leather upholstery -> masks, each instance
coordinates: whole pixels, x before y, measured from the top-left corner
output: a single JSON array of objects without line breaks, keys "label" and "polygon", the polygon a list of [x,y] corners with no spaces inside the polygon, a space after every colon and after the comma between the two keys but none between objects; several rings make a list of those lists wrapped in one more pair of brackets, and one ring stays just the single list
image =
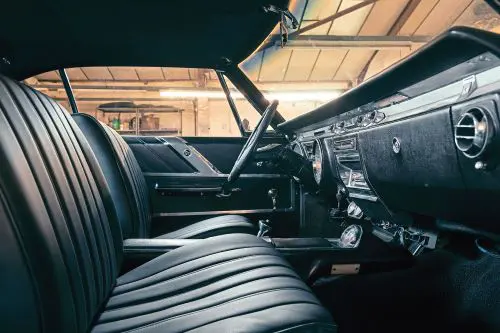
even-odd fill
[{"label": "leather upholstery", "polygon": [[61,106],[42,94],[0,75],[0,323],[2,332],[120,332],[127,329],[137,332],[179,332],[188,330],[202,332],[266,332],[289,331],[332,332],[336,330],[328,313],[278,253],[267,243],[250,235],[227,235],[201,240],[163,255],[118,278],[123,252],[121,231],[110,193],[99,165],[79,127]]},{"label": "leather upholstery", "polygon": [[122,238],[114,210],[105,210],[102,193],[109,192],[105,187],[98,189],[98,178],[103,178],[102,173],[95,161],[87,161],[84,150],[89,148],[83,135],[69,115],[56,103],[47,97],[24,86],[0,76],[0,245],[0,321],[2,332],[85,332],[112,290],[120,268],[122,252]]},{"label": "leather upholstery", "polygon": [[[103,125],[90,115],[80,113],[72,115],[74,119],[88,140],[105,176],[113,198],[125,238],[148,238],[150,234],[150,214],[148,188],[140,167],[131,149],[117,132],[107,126]],[[161,238],[205,238],[228,233],[243,233],[256,234],[256,228],[249,220],[242,216],[233,215],[211,218],[191,225],[187,227],[159,236]]]},{"label": "leather upholstery", "polygon": [[236,215],[225,215],[204,220],[172,232],[160,236],[156,238],[180,239],[185,238],[207,238],[223,234],[236,233],[243,233],[256,234],[256,231],[252,223],[242,216]]},{"label": "leather upholstery", "polygon": [[333,328],[329,315],[284,259],[277,255],[272,246],[252,235],[237,234],[215,237],[183,247],[163,255],[124,275],[119,278],[110,298],[92,331],[94,333],[106,333],[136,330],[143,332],[181,332],[195,330],[210,332],[275,332],[304,325],[316,325],[316,328],[325,328],[324,332],[331,332]]}]

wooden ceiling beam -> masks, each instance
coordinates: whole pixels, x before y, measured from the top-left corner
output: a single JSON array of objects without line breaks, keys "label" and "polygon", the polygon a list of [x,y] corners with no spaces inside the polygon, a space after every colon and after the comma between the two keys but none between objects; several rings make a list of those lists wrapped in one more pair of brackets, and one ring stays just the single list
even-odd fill
[{"label": "wooden ceiling beam", "polygon": [[[387,36],[397,36],[399,32],[410,17],[414,12],[422,0],[410,0],[407,4],[388,32]],[[369,68],[378,53],[377,49],[371,56],[367,62],[358,76],[356,84],[358,84],[364,81]]]},{"label": "wooden ceiling beam", "polygon": [[[169,89],[189,90],[200,89],[196,87],[197,82],[188,80],[156,82],[134,81],[83,81],[71,80],[73,91],[109,91],[114,90],[124,92],[143,91],[156,92]],[[279,81],[257,82],[256,85],[260,90],[267,91],[302,90],[344,90],[349,88],[349,81],[345,80],[337,80],[335,81]],[[45,92],[58,90],[65,91],[61,81],[47,81],[39,80],[35,87]],[[205,89],[221,90],[220,84],[218,80],[208,80]]]},{"label": "wooden ceiling beam", "polygon": [[[330,23],[340,18],[360,9],[379,1],[380,0],[364,0],[364,1],[338,12],[314,23],[309,25],[306,27],[300,28],[294,32],[290,33],[288,36],[289,41],[308,31],[312,30],[325,24]],[[268,40],[261,44],[261,45],[256,52],[260,51],[267,48],[272,47],[275,43],[274,39],[281,37],[276,35],[270,35]]]}]

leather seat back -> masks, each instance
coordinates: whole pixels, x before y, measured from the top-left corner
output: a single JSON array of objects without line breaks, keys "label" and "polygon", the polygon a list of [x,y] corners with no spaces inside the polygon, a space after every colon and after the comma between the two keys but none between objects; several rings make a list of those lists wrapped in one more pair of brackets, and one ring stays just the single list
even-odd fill
[{"label": "leather seat back", "polygon": [[102,173],[82,132],[64,109],[44,95],[10,79],[0,76],[0,286],[0,314],[1,330],[5,332],[86,332],[114,286],[121,263],[122,237],[115,210],[106,210],[103,200],[107,202],[111,199]]},{"label": "leather seat back", "polygon": [[147,185],[141,169],[130,147],[117,132],[107,126],[103,125],[90,115],[80,113],[71,115],[80,128],[91,146],[107,180],[111,196],[115,205],[124,238],[148,238],[150,235],[150,201]]}]

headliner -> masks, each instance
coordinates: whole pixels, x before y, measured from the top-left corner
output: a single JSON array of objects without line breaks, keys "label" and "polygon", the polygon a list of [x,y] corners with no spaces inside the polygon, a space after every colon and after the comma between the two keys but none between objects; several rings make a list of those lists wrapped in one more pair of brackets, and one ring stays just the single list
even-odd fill
[{"label": "headliner", "polygon": [[[270,3],[285,9],[289,0],[185,0],[177,1],[155,0],[57,0],[49,1],[32,0],[28,1],[11,1],[0,13],[0,72],[15,79],[21,79],[52,70],[62,68],[98,66],[158,66],[214,68],[223,64],[222,57],[230,58],[233,63],[239,63],[251,54],[270,33],[280,18],[277,14],[263,12],[262,6]],[[1,59],[6,58],[8,63]]]}]

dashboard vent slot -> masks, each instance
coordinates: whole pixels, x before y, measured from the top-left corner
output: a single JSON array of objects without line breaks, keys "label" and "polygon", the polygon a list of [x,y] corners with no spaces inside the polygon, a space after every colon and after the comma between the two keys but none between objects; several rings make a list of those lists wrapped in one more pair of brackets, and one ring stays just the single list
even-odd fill
[{"label": "dashboard vent slot", "polygon": [[315,137],[316,136],[319,136],[325,134],[325,130],[322,130],[314,132]]},{"label": "dashboard vent slot", "polygon": [[472,108],[462,115],[455,127],[455,131],[454,134],[456,147],[468,158],[475,158],[481,155],[486,149],[490,141],[493,129],[493,125],[489,119],[487,113],[481,108]]},{"label": "dashboard vent slot", "polygon": [[333,145],[334,151],[354,150],[356,147],[356,139],[354,138],[348,138],[350,139],[335,140],[333,141]]}]

